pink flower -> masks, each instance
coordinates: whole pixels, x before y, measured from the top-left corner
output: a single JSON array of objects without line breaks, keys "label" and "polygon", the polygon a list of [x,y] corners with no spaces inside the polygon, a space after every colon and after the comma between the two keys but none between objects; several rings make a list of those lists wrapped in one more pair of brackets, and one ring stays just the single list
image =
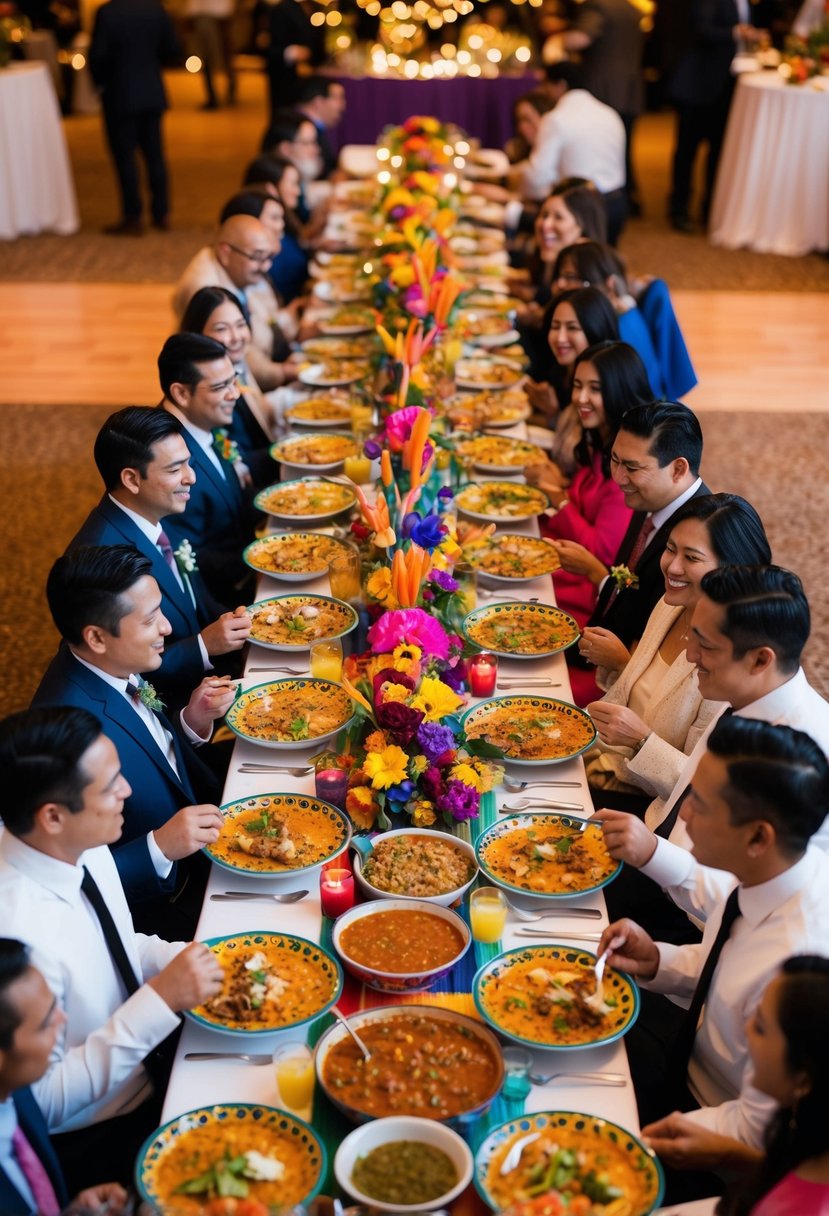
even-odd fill
[{"label": "pink flower", "polygon": [[449,653],[449,638],[438,621],[419,608],[386,611],[368,631],[368,641],[374,653],[392,652],[401,643],[413,643],[419,646],[427,656],[445,659]]},{"label": "pink flower", "polygon": [[398,410],[389,415],[386,421],[386,434],[391,443],[392,449],[398,451],[402,450],[403,444],[410,439],[413,426],[419,412],[419,407],[409,406]]}]

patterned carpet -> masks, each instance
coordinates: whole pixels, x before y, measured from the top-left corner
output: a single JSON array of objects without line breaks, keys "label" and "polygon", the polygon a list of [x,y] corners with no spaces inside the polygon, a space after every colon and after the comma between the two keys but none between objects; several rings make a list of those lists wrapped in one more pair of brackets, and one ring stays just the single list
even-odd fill
[{"label": "patterned carpet", "polygon": [[[0,691],[0,715],[26,706],[57,644],[42,592],[48,571],[101,493],[91,454],[95,434],[108,412],[107,408],[27,406],[4,410],[4,442],[0,459],[0,515],[6,522],[5,560],[0,568],[0,637],[2,641],[4,681]],[[815,476],[815,454],[829,452],[829,416],[805,413],[787,415],[785,420],[763,415],[706,412],[704,419],[706,446],[703,473],[713,489],[741,493],[757,507],[765,522],[776,560],[801,574],[813,611],[813,632],[805,663],[811,679],[824,696],[829,696],[829,579],[822,541],[829,510],[829,483]]]}]

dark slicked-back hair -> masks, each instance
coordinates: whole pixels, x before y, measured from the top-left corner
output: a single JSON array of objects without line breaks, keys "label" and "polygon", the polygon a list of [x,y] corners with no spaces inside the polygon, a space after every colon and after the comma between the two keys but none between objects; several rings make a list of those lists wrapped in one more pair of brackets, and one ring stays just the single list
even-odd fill
[{"label": "dark slicked-back hair", "polygon": [[736,826],[764,819],[773,825],[780,850],[790,857],[800,857],[829,812],[829,764],[822,750],[808,734],[789,727],[727,714],[718,721],[708,740],[709,752],[725,762],[728,777],[724,798],[728,804],[731,823]]},{"label": "dark slicked-back hair", "polygon": [[739,565],[765,565],[771,563],[771,549],[761,519],[753,506],[740,496],[726,493],[694,496],[670,517],[671,530],[687,519],[695,519],[705,523],[710,544],[720,566]]},{"label": "dark slicked-back hair", "polygon": [[148,467],[154,459],[153,446],[172,435],[182,436],[183,431],[179,420],[165,411],[149,407],[131,406],[112,414],[101,427],[94,445],[94,459],[107,491],[111,492],[120,485],[122,470],[129,468],[137,469],[142,479],[146,478]]},{"label": "dark slicked-back hair", "polygon": [[[573,369],[574,380],[579,374],[579,365],[590,362],[598,377],[601,388],[602,406],[610,435],[603,454],[604,474],[609,475],[610,450],[622,418],[626,411],[635,404],[652,400],[652,393],[645,368],[640,357],[633,347],[624,342],[604,341],[590,346],[576,358]],[[580,464],[589,465],[593,451],[601,447],[597,431],[585,430],[575,450],[575,456]]]},{"label": "dark slicked-back hair", "polygon": [[702,457],[703,443],[702,431],[696,415],[684,404],[667,401],[659,401],[636,406],[626,412],[621,423],[620,430],[648,440],[648,451],[657,461],[660,468],[681,457],[685,458],[693,475],[698,475]]},{"label": "dark slicked-back hair", "polygon": [[166,341],[158,357],[158,364],[160,384],[165,397],[169,397],[171,386],[177,383],[183,384],[193,391],[204,377],[198,365],[226,358],[227,354],[225,348],[213,339],[199,334],[187,333],[178,333],[170,336]]},{"label": "dark slicked-back hair", "polygon": [[8,989],[30,969],[28,946],[14,939],[0,938],[0,1051],[6,1051],[11,1048],[15,1033],[22,1020],[22,1012],[14,1007],[8,996]]},{"label": "dark slicked-back hair", "polygon": [[732,644],[735,659],[740,659],[750,650],[765,646],[774,650],[779,668],[786,674],[796,672],[810,632],[810,610],[801,581],[794,573],[776,566],[743,565],[726,567],[708,572],[701,581],[702,593],[725,610],[721,630]]},{"label": "dark slicked-back hair", "polygon": [[318,97],[328,97],[332,83],[339,83],[330,77],[319,75],[313,75],[300,78],[295,95],[296,102],[301,105],[306,104]]},{"label": "dark slicked-back hair", "polygon": [[269,127],[262,141],[262,151],[270,156],[278,152],[278,145],[283,142],[294,142],[299,127],[303,124],[311,122],[307,115],[293,108],[281,108],[275,112]]},{"label": "dark slicked-back hair", "polygon": [[130,545],[83,546],[57,559],[48,575],[46,593],[53,620],[63,639],[72,645],[81,645],[84,627],[94,625],[104,629],[113,636],[119,636],[120,622],[130,609],[123,596],[141,578],[152,573],[152,562]]},{"label": "dark slicked-back hair", "polygon": [[46,803],[55,802],[66,806],[71,813],[78,813],[83,808],[83,791],[90,781],[80,762],[84,754],[102,734],[102,725],[96,717],[84,709],[60,706],[32,709],[9,716],[0,723],[0,770],[3,776],[4,795],[3,818],[5,829],[20,838],[31,832],[36,811]]},{"label": "dark slicked-back hair", "polygon": [[563,60],[545,65],[544,71],[547,81],[552,84],[565,83],[569,89],[573,89],[581,87],[582,74],[578,65],[568,60]]}]

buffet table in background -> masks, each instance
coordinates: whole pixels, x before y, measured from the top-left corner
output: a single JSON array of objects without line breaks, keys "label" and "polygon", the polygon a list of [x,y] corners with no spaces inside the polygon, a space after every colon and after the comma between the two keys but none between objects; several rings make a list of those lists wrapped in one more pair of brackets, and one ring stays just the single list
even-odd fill
[{"label": "buffet table in background", "polygon": [[428,114],[458,126],[469,136],[478,139],[484,147],[501,148],[513,134],[512,108],[517,99],[535,87],[539,81],[532,75],[485,78],[461,77],[449,80],[409,80],[392,77],[360,77],[337,75],[336,79],[344,86],[347,105],[342,122],[334,133],[338,145],[375,143],[379,125],[402,123],[413,114]]},{"label": "buffet table in background", "polygon": [[747,247],[757,252],[796,256],[829,249],[829,78],[819,78],[800,86],[788,85],[777,72],[740,75],[734,97],[718,172],[711,213],[710,238],[713,244],[733,249]]},{"label": "buffet table in background", "polygon": [[18,236],[46,231],[67,235],[78,230],[79,220],[73,179],[56,95],[47,64],[43,61],[14,62],[0,73],[0,239],[13,239]]}]

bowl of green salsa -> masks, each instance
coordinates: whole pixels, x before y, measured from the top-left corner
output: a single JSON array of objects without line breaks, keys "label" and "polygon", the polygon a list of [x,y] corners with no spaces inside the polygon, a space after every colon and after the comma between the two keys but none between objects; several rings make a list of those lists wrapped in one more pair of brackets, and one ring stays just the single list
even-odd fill
[{"label": "bowl of green salsa", "polygon": [[424,1212],[447,1206],[469,1185],[473,1170],[473,1159],[470,1149],[461,1137],[451,1129],[432,1120],[407,1116],[382,1118],[359,1127],[345,1138],[337,1151],[334,1162],[334,1172],[340,1187],[360,1202],[382,1212]]}]

